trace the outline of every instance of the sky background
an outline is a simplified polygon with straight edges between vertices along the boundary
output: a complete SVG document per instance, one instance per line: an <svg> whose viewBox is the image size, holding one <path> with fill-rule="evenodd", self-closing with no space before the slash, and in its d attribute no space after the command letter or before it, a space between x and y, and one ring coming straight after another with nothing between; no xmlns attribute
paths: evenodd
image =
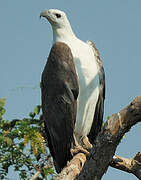
<svg viewBox="0 0 141 180"><path fill-rule="evenodd" d="M56 8L65 11L76 35L81 39L85 41L89 39L94 41L102 57L106 76L106 90L105 113L105 120L107 116L120 111L124 107L130 103L136 96L141 95L141 12L141 0L86 0L88 1L80 0L25 0L0 0L0 97L6 97L7 100L6 107L7 112L5 118L9 119L25 117L37 105L41 103L41 95L39 86L42 72L52 44L52 30L50 24L44 19L39 19L40 12L45 9ZM141 124L138 124L127 134L118 147L116 153L121 156L129 158L134 156L137 152L141 150L140 132ZM109 168L107 172L103 177L103 180L137 180L134 176L115 169ZM10 176L10 180L18 180L17 176L13 172Z"/></svg>

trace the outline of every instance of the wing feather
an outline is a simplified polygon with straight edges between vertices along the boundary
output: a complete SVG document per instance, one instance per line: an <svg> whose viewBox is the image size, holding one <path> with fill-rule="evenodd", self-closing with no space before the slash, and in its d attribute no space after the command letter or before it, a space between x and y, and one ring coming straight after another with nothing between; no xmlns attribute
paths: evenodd
<svg viewBox="0 0 141 180"><path fill-rule="evenodd" d="M47 62L42 75L41 86L42 102L43 120L44 118L45 130L47 135L47 139L50 151L52 156L54 160L54 164L57 172L60 172L63 167L67 164L67 161L71 159L71 155L70 151L71 145L73 141L73 134L74 126L76 118L77 98L79 92L78 83L75 67L73 61L73 57L70 48L64 43L59 42L54 44L52 48Z"/></svg>
<svg viewBox="0 0 141 180"><path fill-rule="evenodd" d="M93 121L93 123L89 134L88 137L91 143L93 144L98 134L101 130L103 120L104 108L105 92L105 74L104 69L101 58L100 59L100 55L98 51L98 50L95 45L92 41L87 41L87 42L92 48L94 53L95 59L96 57L97 64L99 71L99 83L100 81L99 90L99 95L95 110Z"/></svg>

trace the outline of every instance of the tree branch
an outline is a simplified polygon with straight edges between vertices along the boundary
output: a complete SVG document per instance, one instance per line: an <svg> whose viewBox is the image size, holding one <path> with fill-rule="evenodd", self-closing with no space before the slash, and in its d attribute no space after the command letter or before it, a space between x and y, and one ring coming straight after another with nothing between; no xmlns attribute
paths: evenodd
<svg viewBox="0 0 141 180"><path fill-rule="evenodd" d="M44 167L39 167L35 166L34 169L35 167L36 173L29 179L32 180L36 180L40 174L43 174L41 173L45 170L43 169L53 168L53 163L50 156L48 156L47 159L47 165L43 166Z"/></svg>
<svg viewBox="0 0 141 180"><path fill-rule="evenodd" d="M100 180L103 175L107 170L110 163L111 162L114 155L117 147L121 140L124 134L129 131L132 126L141 121L141 95L140 97L136 97L129 105L118 113L117 114L113 114L107 121L104 126L102 130L99 134L97 138L91 153L90 157L86 162L80 176L76 179L81 180L85 179L89 180L93 179L94 180Z"/></svg>
<svg viewBox="0 0 141 180"><path fill-rule="evenodd" d="M75 156L70 162L62 171L58 176L57 180L71 180L76 178L76 177L79 173L81 171L80 175L77 178L77 180L100 180L105 172L106 172L112 160L115 153L117 147L125 133L129 131L132 126L141 121L141 95L140 97L136 97L129 105L118 113L112 115L106 122L103 128L99 134L91 151L90 156L87 160L85 164L84 164L85 159L81 165L81 161L79 158L79 154ZM133 174L140 179L140 175L139 170L134 170ZM74 161L75 157L77 156L78 160ZM135 163L134 168L136 167L137 163ZM131 163L136 162L134 157L134 159L135 160Z"/></svg>
<svg viewBox="0 0 141 180"><path fill-rule="evenodd" d="M73 158L67 165L68 166L64 168L61 172L56 179L57 180L71 180L75 178L81 171L83 167L86 160L86 156L82 153L80 153L75 156Z"/></svg>
<svg viewBox="0 0 141 180"><path fill-rule="evenodd" d="M112 162L110 164L111 167L122 170L123 171L134 174L139 180L141 180L141 154L139 151L134 158L130 159L125 158L115 155L113 158Z"/></svg>

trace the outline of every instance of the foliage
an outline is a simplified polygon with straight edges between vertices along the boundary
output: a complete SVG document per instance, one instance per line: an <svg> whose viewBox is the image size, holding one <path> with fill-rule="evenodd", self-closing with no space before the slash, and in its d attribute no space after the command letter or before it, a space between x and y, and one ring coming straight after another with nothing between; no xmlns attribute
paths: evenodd
<svg viewBox="0 0 141 180"><path fill-rule="evenodd" d="M44 153L47 151L45 150L46 144L43 133L43 126L42 117L40 113L41 106L39 105L34 108L34 111L29 113L29 117L27 118L19 119L15 119L10 121L3 118L3 114L4 115L6 111L4 107L6 99L2 98L4 99L0 99L0 179L4 179L7 177L9 168L11 166L13 167L15 171L19 172L19 175L21 179L27 179L31 178L33 174L35 174L36 170L40 168L45 166L48 162L46 157L49 155ZM46 169L43 169L43 171L38 179L44 179L50 175L50 174L54 174L54 171L50 168Z"/></svg>

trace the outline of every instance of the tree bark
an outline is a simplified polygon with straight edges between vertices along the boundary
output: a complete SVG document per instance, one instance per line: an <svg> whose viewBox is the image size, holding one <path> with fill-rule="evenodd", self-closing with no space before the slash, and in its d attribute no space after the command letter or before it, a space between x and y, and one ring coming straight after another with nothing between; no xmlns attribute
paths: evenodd
<svg viewBox="0 0 141 180"><path fill-rule="evenodd" d="M82 153L80 153L75 156L74 157L68 164L66 168L63 169L56 179L57 180L71 180L75 178L81 171L84 164L86 160L86 156Z"/></svg>
<svg viewBox="0 0 141 180"><path fill-rule="evenodd" d="M134 158L129 159L125 158L115 155L113 158L112 163L111 161L110 166L126 172L134 174L137 178L141 180L141 154L139 151Z"/></svg>

